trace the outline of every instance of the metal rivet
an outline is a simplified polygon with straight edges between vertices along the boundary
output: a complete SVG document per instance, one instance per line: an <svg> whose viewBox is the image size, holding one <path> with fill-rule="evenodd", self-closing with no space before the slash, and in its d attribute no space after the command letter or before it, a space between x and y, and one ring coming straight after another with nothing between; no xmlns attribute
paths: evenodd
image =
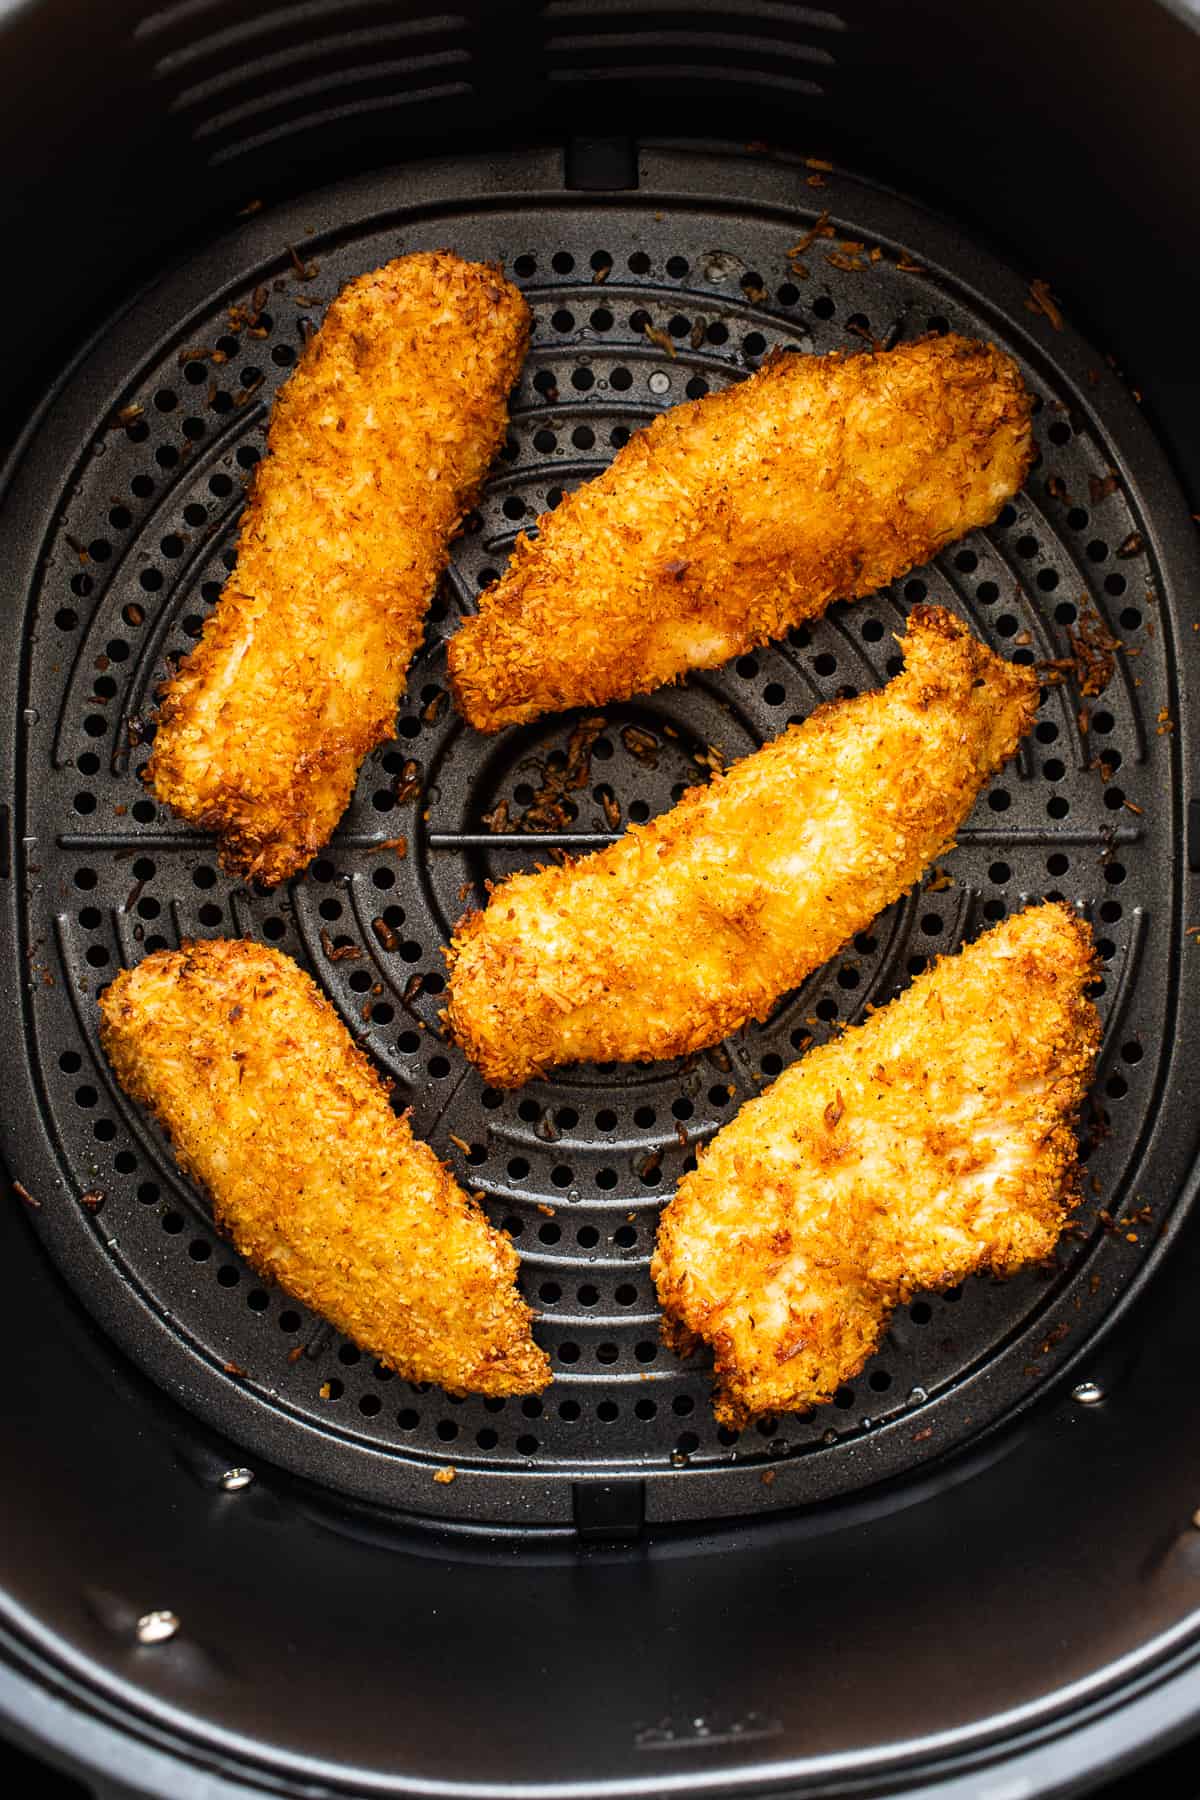
<svg viewBox="0 0 1200 1800"><path fill-rule="evenodd" d="M251 1469L241 1466L235 1466L226 1470L220 1477L220 1485L223 1490L231 1493L240 1491L251 1485L255 1479L254 1473Z"/></svg>
<svg viewBox="0 0 1200 1800"><path fill-rule="evenodd" d="M1072 1391L1072 1398L1078 1403L1084 1405L1095 1405L1104 1400L1104 1393L1101 1387L1094 1381L1085 1381L1076 1385Z"/></svg>
<svg viewBox="0 0 1200 1800"><path fill-rule="evenodd" d="M136 1635L140 1644L153 1645L168 1641L176 1635L180 1628L180 1621L177 1615L169 1610L162 1609L148 1612L139 1618L136 1625Z"/></svg>
<svg viewBox="0 0 1200 1800"><path fill-rule="evenodd" d="M667 392L670 386L670 378L664 371L655 371L649 376L648 385L650 391L656 394L663 394Z"/></svg>

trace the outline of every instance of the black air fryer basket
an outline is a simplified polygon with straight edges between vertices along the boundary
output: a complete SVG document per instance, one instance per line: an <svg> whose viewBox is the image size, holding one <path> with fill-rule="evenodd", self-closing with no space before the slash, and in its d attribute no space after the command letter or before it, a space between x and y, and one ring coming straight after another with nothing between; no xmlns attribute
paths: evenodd
<svg viewBox="0 0 1200 1800"><path fill-rule="evenodd" d="M1194 1729L1200 1714L1200 1223L1190 1218L1200 1116L1200 798L1194 797L1200 632L1198 384L1200 47L1186 4L796 7L785 0L552 0L427 15L396 0L184 0L161 9L34 0L0 8L3 431L0 879L5 1154L0 1709L7 1733L109 1795L817 1793L1015 1795L1080 1790ZM815 1414L718 1429L703 1360L681 1363L660 1345L649 1261L659 1209L702 1142L810 1042L894 995L927 960L1044 894L1078 905L1099 940L1104 1051L1082 1130L1086 1198L1054 1268L913 1300L858 1380ZM851 351L953 329L1015 355L1036 401L1037 467L1002 515L899 583L728 667L606 711L581 785L563 782L578 714L482 739L447 704L444 642L535 517L600 468L658 410L739 380L775 348ZM764 1024L685 1064L583 1067L505 1095L487 1088L443 1033L444 943L483 885L666 809L722 755L738 758L828 698L881 685L899 666L895 635L917 601L946 604L1000 651L1045 673L1039 720L1018 762L983 795L950 856ZM506 443L433 607L391 743L369 760L335 840L302 877L271 893L234 882L139 782L157 685L195 640L225 578L274 393L342 282L405 251L442 246L505 264L537 320ZM556 1379L538 1400L457 1399L395 1378L238 1261L158 1133L118 1090L97 1046L97 993L146 952L209 934L270 941L310 969L458 1176L513 1235Z"/></svg>

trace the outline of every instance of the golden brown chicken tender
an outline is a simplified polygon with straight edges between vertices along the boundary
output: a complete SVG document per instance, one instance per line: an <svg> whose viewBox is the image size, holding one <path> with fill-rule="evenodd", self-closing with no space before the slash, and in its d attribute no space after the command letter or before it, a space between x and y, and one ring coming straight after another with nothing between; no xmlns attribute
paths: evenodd
<svg viewBox="0 0 1200 1800"><path fill-rule="evenodd" d="M691 1053L768 1014L773 1004L907 889L951 841L986 780L1011 756L1033 719L1040 691L1033 671L1001 661L943 609L914 608L903 644L906 669L881 690L826 706L646 826L633 826L610 848L563 867L516 875L496 888L485 911L462 921L450 947L449 1021L458 1040L491 1084L512 1087L558 1063L580 1060L647 1060Z"/></svg>
<svg viewBox="0 0 1200 1800"><path fill-rule="evenodd" d="M517 1255L508 1238L493 1228L432 1152L391 1109L383 1083L311 979L281 952L246 941L211 940L153 954L115 980L100 998L102 1040L122 1087L152 1110L169 1134L181 1166L211 1193L216 1222L253 1266L411 1381L434 1380L452 1392L533 1393L551 1380L546 1354L530 1337L530 1311L516 1293Z"/></svg>
<svg viewBox="0 0 1200 1800"><path fill-rule="evenodd" d="M892 1308L918 1289L945 1288L985 1268L1002 1277L1051 1254L1078 1195L1078 1160L1072 1123L1090 1079L1100 1034L1096 1011L1084 991L1096 973L1090 931L1066 906L1050 903L1028 909L995 927L958 955L943 957L896 1001L795 1064L712 1139L664 1212L653 1266L668 1335L684 1350L703 1339L716 1350L717 1418L736 1426L758 1414L799 1409L825 1401L860 1369L880 1340Z"/></svg>
<svg viewBox="0 0 1200 1800"><path fill-rule="evenodd" d="M529 315L525 300L494 268L436 252L407 255L353 281L341 292L275 403L267 447L242 522L236 566L198 645L166 688L147 776L159 798L202 829L215 831L226 868L273 885L301 869L330 837L350 798L362 760L394 731L396 707L453 534L468 509L507 428L506 400L528 345Z"/></svg>
<svg viewBox="0 0 1200 1800"><path fill-rule="evenodd" d="M988 523L1023 482L1031 464L1030 400L1014 362L989 345L945 335L876 354L776 357L745 382L667 412L631 440L607 470L539 519L536 542L521 536L508 568L448 646L455 703L471 724L488 732L561 708L602 703L654 688L692 669L714 667L820 613L836 598L862 596L903 574L973 527Z"/></svg>

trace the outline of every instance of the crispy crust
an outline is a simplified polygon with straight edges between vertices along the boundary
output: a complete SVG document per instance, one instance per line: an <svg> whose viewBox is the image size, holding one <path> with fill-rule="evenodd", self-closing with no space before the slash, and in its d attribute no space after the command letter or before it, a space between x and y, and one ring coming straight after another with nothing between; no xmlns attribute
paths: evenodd
<svg viewBox="0 0 1200 1800"><path fill-rule="evenodd" d="M496 269L439 252L405 256L347 285L275 401L267 448L244 514L235 569L198 645L166 687L147 775L158 797L190 821L218 835L222 862L231 871L274 884L300 870L329 838L349 800L364 756L393 733L396 706L451 539L507 429L506 398L528 346L529 315L525 300Z"/></svg>
<svg viewBox="0 0 1200 1800"><path fill-rule="evenodd" d="M100 998L102 1044L125 1091L154 1112L172 1140L180 1165L212 1195L215 1219L250 1263L408 1379L436 1381L451 1392L532 1393L551 1381L547 1356L530 1335L531 1312L516 1292L517 1256L508 1238L495 1230L431 1151L391 1109L383 1083L314 983L286 955L247 941L210 940L155 954L117 978Z"/></svg>
<svg viewBox="0 0 1200 1800"><path fill-rule="evenodd" d="M448 1017L458 1040L492 1085L511 1088L557 1063L579 1060L648 1060L692 1053L770 1011L773 1004L909 887L951 840L985 781L1011 756L1035 717L1039 684L1031 671L998 659L945 610L914 608L903 643L906 669L882 690L826 706L645 827L632 826L616 845L569 865L515 876L497 887L486 910L461 921L448 952L451 974Z"/></svg>
<svg viewBox="0 0 1200 1800"><path fill-rule="evenodd" d="M672 1339L716 1348L717 1418L738 1425L758 1414L804 1408L829 1400L875 1350L893 1307L918 1289L942 1289L986 1268L1002 1277L1051 1254L1078 1195L1078 1159L1072 1124L1090 1080L1101 1033L1095 1009L1084 990L1097 972L1090 930L1064 904L1044 904L1005 920L959 954L942 958L893 1003L796 1063L713 1139L664 1212L652 1269Z"/></svg>
<svg viewBox="0 0 1200 1800"><path fill-rule="evenodd" d="M507 570L448 646L454 700L471 725L488 732L569 706L598 704L657 687L690 669L715 666L821 613L834 598L862 596L896 578L966 531L990 521L1026 478L1033 454L1029 398L1014 363L992 346L951 335L854 357L779 355L743 383L671 410L630 440L607 470L539 519L537 541L521 536Z"/></svg>

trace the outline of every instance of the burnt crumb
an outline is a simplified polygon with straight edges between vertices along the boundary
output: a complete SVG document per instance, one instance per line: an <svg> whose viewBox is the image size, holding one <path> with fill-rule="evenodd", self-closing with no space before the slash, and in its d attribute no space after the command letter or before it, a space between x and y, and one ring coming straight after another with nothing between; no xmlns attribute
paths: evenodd
<svg viewBox="0 0 1200 1800"><path fill-rule="evenodd" d="M912 1435L912 1443L919 1443L927 1441L933 1436L933 1426L926 1426Z"/></svg>
<svg viewBox="0 0 1200 1800"><path fill-rule="evenodd" d="M663 1150L659 1148L649 1153L635 1164L635 1171L640 1179L647 1180L658 1172L661 1167L663 1155Z"/></svg>
<svg viewBox="0 0 1200 1800"><path fill-rule="evenodd" d="M620 734L622 742L629 753L643 766L652 770L657 768L660 745L653 733L641 727L631 725L623 728Z"/></svg>
<svg viewBox="0 0 1200 1800"><path fill-rule="evenodd" d="M621 808L611 788L604 784L599 791L599 797L606 823L611 831L618 831L621 826Z"/></svg>
<svg viewBox="0 0 1200 1800"><path fill-rule="evenodd" d="M1049 1331L1041 1346L1042 1353L1047 1354L1066 1338L1071 1329L1069 1323L1065 1321L1061 1321Z"/></svg>
<svg viewBox="0 0 1200 1800"><path fill-rule="evenodd" d="M676 345L667 333L647 322L643 327L643 333L647 340L666 352L671 359L675 359L677 355Z"/></svg>
<svg viewBox="0 0 1200 1800"><path fill-rule="evenodd" d="M1082 697L1096 697L1106 689L1115 670L1115 652L1123 647L1121 640L1112 636L1104 622L1083 597L1077 626L1065 629L1070 652L1066 657L1041 660L1036 666L1050 684L1071 679Z"/></svg>
<svg viewBox="0 0 1200 1800"><path fill-rule="evenodd" d="M86 1209L94 1214L101 1210L107 1197L106 1190L97 1188L88 1191L80 1195L80 1204Z"/></svg>
<svg viewBox="0 0 1200 1800"><path fill-rule="evenodd" d="M1025 303L1027 311L1044 316L1056 331L1062 331L1064 323L1063 314L1051 291L1048 283L1042 278L1036 278L1029 283L1029 295Z"/></svg>
<svg viewBox="0 0 1200 1800"><path fill-rule="evenodd" d="M1119 484L1116 474L1111 471L1103 477L1097 477L1093 476L1089 478L1089 497L1092 504L1097 504L1117 491Z"/></svg>
<svg viewBox="0 0 1200 1800"><path fill-rule="evenodd" d="M832 238L835 234L827 210L823 210L814 224L787 252L792 268L792 273L802 279L807 279L808 269L798 262L819 238Z"/></svg>
<svg viewBox="0 0 1200 1800"><path fill-rule="evenodd" d="M376 917L371 922L372 929L381 946L385 951L394 952L399 949L401 942L400 934L381 917Z"/></svg>
<svg viewBox="0 0 1200 1800"><path fill-rule="evenodd" d="M420 715L422 721L428 724L435 723L445 711L449 703L449 695L447 690L441 688L426 704L421 710Z"/></svg>
<svg viewBox="0 0 1200 1800"><path fill-rule="evenodd" d="M336 946L326 926L322 927L319 934L322 949L328 960L334 962L357 960L361 958L363 952L359 946L352 943Z"/></svg>
<svg viewBox="0 0 1200 1800"><path fill-rule="evenodd" d="M226 1361L223 1365L223 1369L225 1373L233 1377L245 1379L247 1376L247 1371L240 1365L233 1361Z"/></svg>
<svg viewBox="0 0 1200 1800"><path fill-rule="evenodd" d="M393 790L396 803L402 805L407 804L415 800L419 794L421 783L421 765L416 759L409 759L404 763L402 771L396 779Z"/></svg>
<svg viewBox="0 0 1200 1800"><path fill-rule="evenodd" d="M505 834L513 832L516 828L509 815L509 803L504 799L495 807L482 815L482 822L488 831L494 834Z"/></svg>
<svg viewBox="0 0 1200 1800"><path fill-rule="evenodd" d="M313 280L318 274L320 266L316 260L306 264L302 259L294 247L289 244L286 248L294 273L299 280L306 282Z"/></svg>
<svg viewBox="0 0 1200 1800"><path fill-rule="evenodd" d="M555 766L553 761L536 764L540 779L532 800L515 824L508 824L506 802L495 810L506 822L490 829L522 829L537 833L566 830L572 822L574 809L568 810L568 796L584 787L590 779L593 747L606 722L603 717L593 715L578 722L570 734L562 767Z"/></svg>
<svg viewBox="0 0 1200 1800"><path fill-rule="evenodd" d="M1135 530L1130 532L1118 547L1115 553L1118 559L1128 559L1140 554L1145 550L1145 542L1141 533Z"/></svg>
<svg viewBox="0 0 1200 1800"><path fill-rule="evenodd" d="M13 1192L25 1205L35 1210L40 1210L41 1204L19 1180L13 1179L11 1183Z"/></svg>
<svg viewBox="0 0 1200 1800"><path fill-rule="evenodd" d="M401 995L401 1005L415 1017L414 1003L423 990L424 984L424 977L419 973L414 973L409 979Z"/></svg>

